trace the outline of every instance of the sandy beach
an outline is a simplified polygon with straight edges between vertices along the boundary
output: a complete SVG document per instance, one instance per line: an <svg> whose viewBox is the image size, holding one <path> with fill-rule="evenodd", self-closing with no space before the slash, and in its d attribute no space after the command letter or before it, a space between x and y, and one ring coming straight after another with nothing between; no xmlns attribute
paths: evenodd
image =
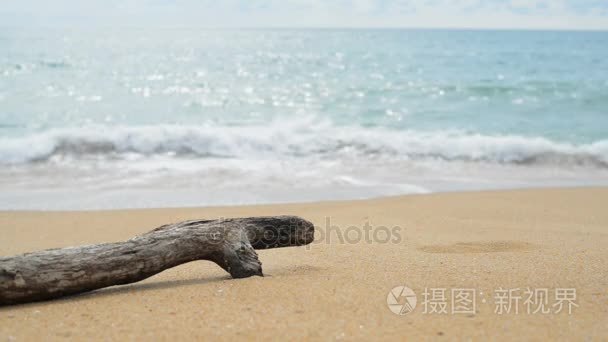
<svg viewBox="0 0 608 342"><path fill-rule="evenodd" d="M164 224L189 219L290 214L300 216L313 222L317 230L315 242L310 246L258 251L266 276L234 280L215 264L204 261L194 262L171 269L139 283L106 289L60 300L0 308L0 341L80 339L110 340L143 338L174 339L281 339L366 340L373 337L399 339L467 339L480 340L492 337L529 340L603 340L608 336L608 212L608 188L578 188L434 194L382 198L371 200L231 207L103 211L95 212L0 212L0 255L5 256L43 249L124 240ZM387 304L387 297L392 288L406 285L416 293L417 304L413 312L403 315L393 314ZM527 313L525 289L548 291L546 312ZM476 298L474 313L454 313L454 292L462 289L471 290ZM431 313L432 303L424 299L425 290L444 289L446 298L434 297L435 303L446 303L446 313ZM576 289L570 315L567 304L557 313L557 289ZM498 295L501 290L512 290L510 311L499 313ZM371 239L356 236L367 224L371 227Z"/></svg>

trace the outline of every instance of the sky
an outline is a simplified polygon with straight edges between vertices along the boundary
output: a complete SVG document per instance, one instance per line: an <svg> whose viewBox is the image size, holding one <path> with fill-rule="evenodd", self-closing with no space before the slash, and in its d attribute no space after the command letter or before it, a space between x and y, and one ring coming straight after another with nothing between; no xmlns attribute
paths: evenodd
<svg viewBox="0 0 608 342"><path fill-rule="evenodd" d="M96 26L192 26L213 28L264 27L371 27L448 28L553 29L608 30L608 0L387 0L81 0L0 0L0 26Z"/></svg>

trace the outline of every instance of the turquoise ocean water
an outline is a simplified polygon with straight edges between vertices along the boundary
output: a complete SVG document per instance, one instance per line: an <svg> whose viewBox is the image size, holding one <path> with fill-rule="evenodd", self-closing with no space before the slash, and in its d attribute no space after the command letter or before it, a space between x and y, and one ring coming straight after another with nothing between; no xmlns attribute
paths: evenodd
<svg viewBox="0 0 608 342"><path fill-rule="evenodd" d="M440 191L549 186L608 185L608 32L462 31L436 30L211 30L189 29L1 29L0 34L0 208L66 209L235 204L357 198Z"/></svg>

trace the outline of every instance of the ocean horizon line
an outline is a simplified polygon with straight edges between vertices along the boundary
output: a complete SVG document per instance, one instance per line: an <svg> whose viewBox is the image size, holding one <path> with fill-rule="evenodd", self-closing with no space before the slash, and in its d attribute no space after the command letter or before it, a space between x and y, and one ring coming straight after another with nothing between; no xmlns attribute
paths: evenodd
<svg viewBox="0 0 608 342"><path fill-rule="evenodd" d="M239 31L243 30L260 31L270 30L285 31L297 31L302 30L321 31L425 31L476 32L544 32L587 32L608 33L608 27L601 28L569 27L487 27L429 26L334 26L284 26L280 25L276 26L210 26L188 25L158 25L144 24L134 25L100 24L91 23L83 24L79 23L75 24L44 24L40 25L32 24L28 25L0 24L0 28L12 28L51 29L67 29L71 28L86 29L159 29L174 30L187 29L211 31Z"/></svg>

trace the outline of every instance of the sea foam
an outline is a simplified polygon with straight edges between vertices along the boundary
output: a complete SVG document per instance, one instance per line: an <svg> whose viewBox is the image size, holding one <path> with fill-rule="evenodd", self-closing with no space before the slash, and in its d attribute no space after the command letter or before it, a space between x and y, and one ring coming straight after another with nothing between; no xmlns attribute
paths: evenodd
<svg viewBox="0 0 608 342"><path fill-rule="evenodd" d="M297 121L276 121L266 125L229 126L191 125L119 126L96 126L53 129L16 138L0 138L0 163L5 165L50 162L55 160L69 158L77 162L91 157L121 159L138 155L143 157L160 155L174 157L200 158L269 159L320 157L325 158L351 158L365 160L371 158L399 158L413 161L438 159L444 161L484 162L504 164L537 164L561 166L572 165L599 168L608 168L608 139L584 144L556 141L542 137L515 135L490 135L452 130L434 131L401 131L378 127L338 126L327 121L305 118Z"/></svg>

